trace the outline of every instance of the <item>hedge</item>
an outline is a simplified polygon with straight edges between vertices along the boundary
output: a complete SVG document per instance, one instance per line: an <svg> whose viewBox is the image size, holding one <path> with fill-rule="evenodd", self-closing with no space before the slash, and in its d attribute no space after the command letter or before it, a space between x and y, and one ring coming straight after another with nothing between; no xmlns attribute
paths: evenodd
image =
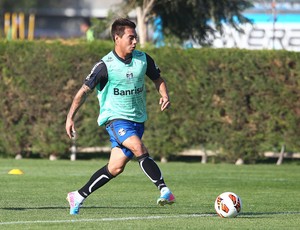
<svg viewBox="0 0 300 230"><path fill-rule="evenodd" d="M143 50L154 58L168 84L172 105L168 111L161 113L158 104L159 97L151 81L147 81L149 119L146 124L144 140L151 154L156 157L164 156L170 158L184 149L200 147L218 152L219 156L228 161L233 161L239 158L252 162L260 158L264 151L278 151L284 144L289 151L300 151L299 133L300 106L300 52L258 50L253 51L234 49L183 49L167 47L161 49L147 48ZM67 43L59 41L33 41L0 41L0 95L1 99L0 124L0 154L4 157L26 152L43 156L54 154L66 157L69 153L70 142L65 133L65 120L72 98L95 63L113 48L113 43L104 41ZM107 133L103 127L98 127L96 122L99 108L95 95L91 95L78 114L76 119L78 134L77 144L82 147L109 145Z"/></svg>

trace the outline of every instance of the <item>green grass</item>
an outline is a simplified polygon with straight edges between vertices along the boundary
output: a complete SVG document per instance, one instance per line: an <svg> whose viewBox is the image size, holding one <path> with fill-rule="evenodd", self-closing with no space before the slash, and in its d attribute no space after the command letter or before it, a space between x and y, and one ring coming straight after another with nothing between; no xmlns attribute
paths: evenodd
<svg viewBox="0 0 300 230"><path fill-rule="evenodd" d="M94 171L103 166L106 162L102 160L79 161L73 162L65 160L54 161L42 160L16 160L0 159L0 229L126 229L299 229L300 223L300 165L295 163L278 166L274 165L248 165L238 166L226 164L208 164L175 162L164 164L159 164L167 183L176 196L177 203L171 206L163 207L156 206L156 200L159 194L155 187L141 171L136 161L129 163L123 174L113 180L108 184L91 195L86 201L78 216L70 216L68 205L65 199L67 192L80 188L89 178ZM237 193L243 201L243 211L236 219L222 219L215 214L214 207L214 201L217 195L226 191L231 191ZM8 175L8 170L18 168L24 171L24 175Z"/></svg>

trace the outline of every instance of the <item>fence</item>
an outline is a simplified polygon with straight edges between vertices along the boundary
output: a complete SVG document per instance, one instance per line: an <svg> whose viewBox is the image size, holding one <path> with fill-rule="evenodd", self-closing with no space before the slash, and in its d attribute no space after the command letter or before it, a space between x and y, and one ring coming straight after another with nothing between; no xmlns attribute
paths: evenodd
<svg viewBox="0 0 300 230"><path fill-rule="evenodd" d="M26 32L25 19L25 14L23 13L8 13L8 12L4 14L4 33L7 39L10 40L14 40L18 39L23 40L25 39ZM28 25L27 36L28 40L33 40L34 38L35 17L35 15L34 14L30 14L29 16L28 14Z"/></svg>

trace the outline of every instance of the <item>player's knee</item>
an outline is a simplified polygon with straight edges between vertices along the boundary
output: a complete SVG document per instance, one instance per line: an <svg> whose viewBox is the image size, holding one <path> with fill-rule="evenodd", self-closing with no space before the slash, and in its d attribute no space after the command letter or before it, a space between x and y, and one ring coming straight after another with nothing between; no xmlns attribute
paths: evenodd
<svg viewBox="0 0 300 230"><path fill-rule="evenodd" d="M132 153L136 156L138 156L142 151L143 153L143 150L142 145L134 145L136 146L132 146L129 148Z"/></svg>
<svg viewBox="0 0 300 230"><path fill-rule="evenodd" d="M116 165L112 166L108 165L108 169L111 175L115 177L123 172L125 167L123 166L118 166Z"/></svg>

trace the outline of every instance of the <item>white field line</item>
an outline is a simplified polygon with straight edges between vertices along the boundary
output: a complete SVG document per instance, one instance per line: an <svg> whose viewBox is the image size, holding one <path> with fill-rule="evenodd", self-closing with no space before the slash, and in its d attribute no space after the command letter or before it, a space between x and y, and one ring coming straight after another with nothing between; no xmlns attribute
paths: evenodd
<svg viewBox="0 0 300 230"><path fill-rule="evenodd" d="M85 219L65 220L45 220L25 221L20 221L4 222L0 222L0 226L3 225L11 225L30 224L38 224L59 223L68 223L89 222L98 222L121 221L142 220L160 219L164 219L169 218L167 219L176 218L188 218L203 217L207 217L216 216L213 214L181 214L183 215L163 216L156 216L136 217L130 217L110 218L90 219Z"/></svg>

